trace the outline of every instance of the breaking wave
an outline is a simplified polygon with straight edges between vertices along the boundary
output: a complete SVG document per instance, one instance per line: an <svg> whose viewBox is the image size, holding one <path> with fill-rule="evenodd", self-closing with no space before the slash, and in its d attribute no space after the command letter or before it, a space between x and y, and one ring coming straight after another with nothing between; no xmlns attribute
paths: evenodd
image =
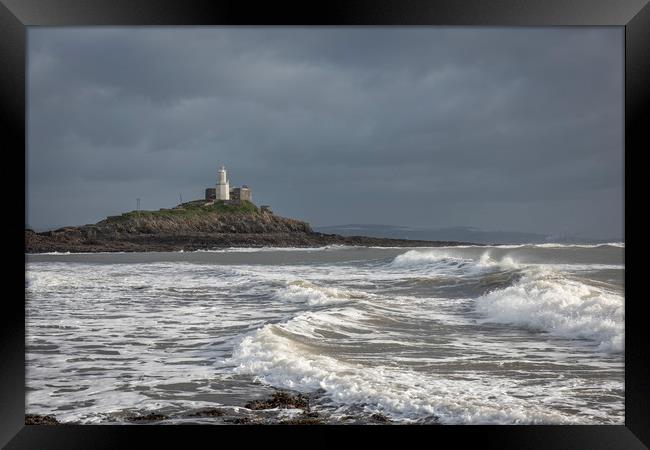
<svg viewBox="0 0 650 450"><path fill-rule="evenodd" d="M477 259L459 257L448 253L435 250L421 251L423 250L411 250L395 257L391 264L393 268L407 269L411 268L415 269L422 268L426 269L430 272L435 272L440 274L451 273L456 273L460 275L484 272L488 270L507 270L518 269L522 266L510 257L504 257L498 260L491 258L489 250L485 252Z"/></svg>
<svg viewBox="0 0 650 450"><path fill-rule="evenodd" d="M576 423L576 418L566 416L554 409L533 405L525 400L508 394L505 380L496 377L467 380L453 380L413 371L383 365L371 366L346 361L331 355L326 355L305 343L303 317L299 316L286 323L277 325L267 325L242 340L226 363L236 365L235 373L253 375L264 384L305 392L324 391L325 398L338 407L341 415L346 414L346 407L360 407L367 415L377 412L387 414L394 419L409 422L436 418L440 423L451 424L470 423L497 424ZM517 394L526 394L522 388Z"/></svg>
<svg viewBox="0 0 650 450"><path fill-rule="evenodd" d="M588 339L597 342L599 351L616 353L624 351L624 300L621 295L602 286L592 285L551 270L530 270L520 280L511 286L488 293L476 299L476 311L485 316L482 321L517 325L563 337Z"/></svg>
<svg viewBox="0 0 650 450"><path fill-rule="evenodd" d="M322 286L308 281L300 280L286 282L286 287L277 290L274 295L277 300L287 300L293 302L303 302L311 306L332 304L350 300L367 298L370 296L364 292L348 289Z"/></svg>

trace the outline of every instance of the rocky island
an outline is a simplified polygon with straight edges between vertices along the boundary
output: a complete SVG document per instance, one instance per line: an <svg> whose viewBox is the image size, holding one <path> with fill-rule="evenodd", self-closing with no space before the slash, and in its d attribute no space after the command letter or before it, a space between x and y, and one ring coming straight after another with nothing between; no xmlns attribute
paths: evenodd
<svg viewBox="0 0 650 450"><path fill-rule="evenodd" d="M39 233L29 229L25 231L25 253L68 252L78 253L89 252L124 252L185 251L234 247L319 247L329 245L371 246L391 247L396 246L442 246L468 244L460 242L432 241L378 238L363 236L346 236L314 232L307 222L275 215L269 208L261 208L246 199L233 203L218 201L197 200L180 204L172 208L153 211L131 211L118 216L110 216L95 224L66 227Z"/></svg>

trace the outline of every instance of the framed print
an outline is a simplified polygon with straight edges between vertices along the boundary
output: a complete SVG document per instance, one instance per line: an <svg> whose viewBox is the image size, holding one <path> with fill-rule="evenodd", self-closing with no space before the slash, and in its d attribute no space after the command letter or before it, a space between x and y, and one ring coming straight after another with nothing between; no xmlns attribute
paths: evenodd
<svg viewBox="0 0 650 450"><path fill-rule="evenodd" d="M366 438L474 440L489 448L645 448L648 444L648 356L642 298L632 288L630 199L634 196L632 164L647 145L649 7L645 1L536 4L532 2L339 2L295 9L279 4L247 8L233 3L1 1L2 109L6 124L7 215L16 238L6 240L15 254L22 240L24 265L8 264L8 282L18 293L8 296L3 345L2 443L9 448L116 448L142 439L149 445L181 445L189 439L298 439L305 443L357 433ZM24 197L13 194L22 182Z"/></svg>

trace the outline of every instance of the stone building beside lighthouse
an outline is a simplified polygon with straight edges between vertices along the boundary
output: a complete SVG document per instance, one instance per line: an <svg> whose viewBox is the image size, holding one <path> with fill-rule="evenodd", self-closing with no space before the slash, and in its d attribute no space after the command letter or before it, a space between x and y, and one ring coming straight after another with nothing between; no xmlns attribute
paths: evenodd
<svg viewBox="0 0 650 450"><path fill-rule="evenodd" d="M230 203L239 203L244 200L248 201L252 201L252 192L249 186L245 185L238 187L230 188L230 181L227 175L226 169L222 164L217 173L217 182L214 188L206 188L205 195L205 199L211 201L222 201Z"/></svg>

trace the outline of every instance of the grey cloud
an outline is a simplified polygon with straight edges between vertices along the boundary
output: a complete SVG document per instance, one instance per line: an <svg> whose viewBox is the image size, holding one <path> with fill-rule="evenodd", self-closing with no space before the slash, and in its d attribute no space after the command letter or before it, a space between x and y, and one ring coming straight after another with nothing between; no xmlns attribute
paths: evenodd
<svg viewBox="0 0 650 450"><path fill-rule="evenodd" d="M172 205L183 191L184 198L201 197L204 187L214 181L217 163L226 163L234 182L252 184L257 202L271 203L280 214L304 218L316 225L356 222L435 226L462 225L541 232L588 232L607 237L622 236L623 134L623 31L617 28L438 28L434 27L310 28L141 28L33 28L29 29L28 104L28 222L35 227L94 221L122 209L132 209L136 197L146 198L150 209ZM536 213L521 214L526 205L535 208Z"/></svg>

